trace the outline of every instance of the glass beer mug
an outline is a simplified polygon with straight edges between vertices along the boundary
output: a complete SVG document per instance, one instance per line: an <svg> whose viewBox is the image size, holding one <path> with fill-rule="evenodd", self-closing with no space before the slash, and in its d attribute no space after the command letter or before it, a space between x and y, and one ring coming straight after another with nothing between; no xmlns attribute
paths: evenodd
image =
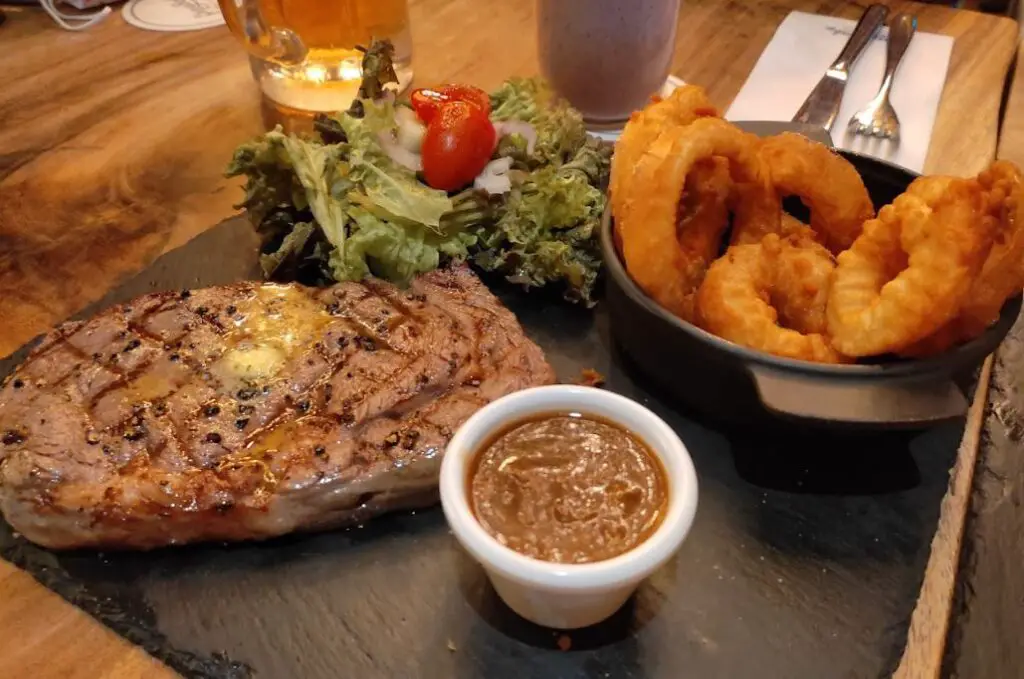
<svg viewBox="0 0 1024 679"><path fill-rule="evenodd" d="M249 53L254 77L266 97L284 106L305 111L334 111L346 109L356 95L361 78L361 55L356 45L368 46L373 38L391 40L395 48L395 66L401 89L405 89L412 80L411 49L407 0L217 0L230 31L243 43Z"/></svg>

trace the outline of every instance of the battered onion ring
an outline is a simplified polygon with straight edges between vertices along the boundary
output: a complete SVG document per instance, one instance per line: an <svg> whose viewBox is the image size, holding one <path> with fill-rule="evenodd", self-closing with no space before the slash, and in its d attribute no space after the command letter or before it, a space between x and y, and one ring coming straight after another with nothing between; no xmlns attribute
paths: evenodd
<svg viewBox="0 0 1024 679"><path fill-rule="evenodd" d="M762 245L775 250L775 275L771 304L777 311L781 325L805 334L827 334L826 307L832 278L835 267L835 259L825 247L805 235L795 234L782 239L767 236Z"/></svg>
<svg viewBox="0 0 1024 679"><path fill-rule="evenodd" d="M719 112L711 103L703 88L691 85L684 85L675 89L668 97L652 103L643 109L632 114L616 144L611 167L609 183L610 201L614 216L619 217L631 190L630 181L635 172L637 162L664 129L674 126L685 126L702 117L719 117Z"/></svg>
<svg viewBox="0 0 1024 679"><path fill-rule="evenodd" d="M810 226L819 235L819 239L834 253L847 249L860 233L863 223L874 216L873 204L858 172L846 159L826 146L795 133L784 133L763 139L758 153L760 161L767 167L774 194L768 198L751 201L736 206L733 243L758 242L764 234L780 230L771 216L772 212L781 212L781 197L798 196L811 212Z"/></svg>
<svg viewBox="0 0 1024 679"><path fill-rule="evenodd" d="M676 231L683 279L692 282L692 288L694 292L703 278L708 265L718 256L725 231L727 230L729 213L728 200L732 185L727 159L722 158L707 158L696 163L691 173L687 176L682 197L678 206ZM693 321L692 293L684 301L677 313L683 320Z"/></svg>
<svg viewBox="0 0 1024 679"><path fill-rule="evenodd" d="M783 233L783 220L786 215L783 211L780 198L771 187L770 183L738 183L734 185L730 201L730 207L733 214L730 245L738 245L759 244L766 235ZM788 225L797 220L787 220ZM765 176L770 176L765 167Z"/></svg>
<svg viewBox="0 0 1024 679"><path fill-rule="evenodd" d="M718 156L728 159L730 176L734 181L765 182L762 169L756 157L755 138L718 118L702 118L685 127L675 127L664 130L641 158L632 181L635 189L627 192L625 206L616 219L621 233L623 256L628 271L640 287L656 301L680 317L688 318L692 309L692 297L701 281L706 262L688 262L676 234L677 212L687 178L699 161Z"/></svg>
<svg viewBox="0 0 1024 679"><path fill-rule="evenodd" d="M802 248L780 240L776 234L769 234L758 244L731 246L725 255L711 265L697 294L697 314L701 326L708 331L734 343L779 356L816 362L837 363L847 361L831 346L828 337L819 333L806 333L779 325L780 313L772 303L793 291L779 287L779 283L793 284L780 279L780 257ZM786 300L786 304L799 308L798 297L803 297L798 287L796 297Z"/></svg>
<svg viewBox="0 0 1024 679"><path fill-rule="evenodd" d="M1024 190L1020 169L1006 161L997 161L978 176L978 182L986 192L987 211L996 223L992 247L958 315L935 333L899 353L909 356L931 355L945 351L957 344L975 338L996 321L1007 299L1019 293L1024 285Z"/></svg>
<svg viewBox="0 0 1024 679"><path fill-rule="evenodd" d="M880 211L878 217L865 223L861 234L849 249L839 255L827 306L828 329L834 346L843 354L857 357L897 352L936 331L960 310L990 249L994 220L987 218L984 192L977 181L943 177L926 177L915 180L906 192Z"/></svg>
<svg viewBox="0 0 1024 679"><path fill-rule="evenodd" d="M1000 160L979 176L978 181L987 190L990 214L996 219L994 242L959 316L964 332L964 340L974 337L997 320L1003 305L1009 297L1019 293L1024 285L1024 215L1022 178L1019 169L1010 163Z"/></svg>
<svg viewBox="0 0 1024 679"><path fill-rule="evenodd" d="M780 234L784 236L797 236L804 239L820 243L818 235L809 226L790 214L782 212L780 219Z"/></svg>

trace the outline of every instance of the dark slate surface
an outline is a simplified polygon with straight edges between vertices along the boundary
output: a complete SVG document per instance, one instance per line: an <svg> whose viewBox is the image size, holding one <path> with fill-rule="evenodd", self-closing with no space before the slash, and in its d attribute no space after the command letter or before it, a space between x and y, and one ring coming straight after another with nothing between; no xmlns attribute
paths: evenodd
<svg viewBox="0 0 1024 679"><path fill-rule="evenodd" d="M1024 372L1024 326L1019 322L997 353L969 515L961 560L954 618L945 660L945 675L951 679L986 677L1005 679L1024 679L1024 442L1024 394L1021 389Z"/></svg>
<svg viewBox="0 0 1024 679"><path fill-rule="evenodd" d="M497 600L481 571L458 550L438 508L386 517L360 528L254 544L198 546L145 553L53 553L30 546L0 524L0 554L188 677L332 678L337 677L484 677L491 679L595 677L752 677L781 679L882 676L894 667L903 645L961 428L949 425L916 437L900 434L855 439L807 438L792 430L769 434L712 430L672 409L632 379L613 348L604 311L589 312L496 285L496 289L548 355L562 379L571 380L586 366L607 375L607 387L648 404L675 427L691 451L701 483L700 505L691 535L677 557L645 584L627 607L604 625L570 634L571 650L558 650L558 634L520 621ZM96 306L145 292L226 282L251 274L252 235L240 220L225 223L165 257ZM11 360L0 363L0 376L12 368Z"/></svg>

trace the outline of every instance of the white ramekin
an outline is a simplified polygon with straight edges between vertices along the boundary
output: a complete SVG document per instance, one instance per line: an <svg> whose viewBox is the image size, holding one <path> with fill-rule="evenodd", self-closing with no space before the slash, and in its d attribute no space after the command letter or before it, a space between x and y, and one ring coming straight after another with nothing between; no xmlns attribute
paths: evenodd
<svg viewBox="0 0 1024 679"><path fill-rule="evenodd" d="M440 495L445 516L458 542L483 566L500 598L519 615L537 624L558 629L574 629L598 623L620 609L642 580L659 568L677 551L690 529L696 511L698 492L695 470L685 445L667 424L644 406L617 394L589 387L557 385L523 390L501 398L478 411L460 427L446 449L440 472ZM559 564L530 558L501 545L476 520L467 497L469 463L491 436L510 424L537 414L575 412L601 417L637 434L661 460L669 481L669 507L660 527L636 548L609 560L586 564Z"/></svg>

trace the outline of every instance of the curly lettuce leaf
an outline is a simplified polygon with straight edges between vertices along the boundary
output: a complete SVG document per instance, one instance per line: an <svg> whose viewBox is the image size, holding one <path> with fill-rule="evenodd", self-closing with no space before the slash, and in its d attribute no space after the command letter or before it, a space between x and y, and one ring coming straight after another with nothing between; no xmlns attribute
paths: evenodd
<svg viewBox="0 0 1024 679"><path fill-rule="evenodd" d="M236 207L245 209L253 224L260 224L275 210L284 207L304 208L306 203L304 191L293 170L290 159L283 151L282 146L261 136L241 145L236 149L225 173L226 177L245 176L247 180L244 186L244 198Z"/></svg>
<svg viewBox="0 0 1024 679"><path fill-rule="evenodd" d="M540 287L555 283L563 284L566 299L591 305L601 265L601 257L596 236L605 204L605 194L592 183L591 176L598 180L607 175L608 155L596 141L582 147L571 161L562 167L546 166L532 172L521 185L514 187L493 226L478 227L475 231L480 241L471 261L485 270L503 272L509 281L529 287Z"/></svg>
<svg viewBox="0 0 1024 679"><path fill-rule="evenodd" d="M396 127L393 104L386 100L382 102L367 102L364 107L365 115L361 119L342 114L338 119L348 139L348 177L353 187L353 194L348 198L381 217L412 225L421 224L438 231L443 215L453 209L452 201L445 192L431 188L419 180L414 172L392 161L380 147L379 134L392 134Z"/></svg>
<svg viewBox="0 0 1024 679"><path fill-rule="evenodd" d="M343 148L336 146L330 146L285 136L279 127L266 136L279 139L290 159L297 178L305 190L306 200L316 222L339 255L343 257L347 235L345 227L346 217L344 201L339 200L332 190L332 185L338 174L338 163Z"/></svg>
<svg viewBox="0 0 1024 679"><path fill-rule="evenodd" d="M386 129L387 114L378 111L358 120L342 116L348 141L336 145L285 136L278 128L239 148L227 173L247 176L245 207L262 238L261 266L268 277L318 280L324 274L335 280L359 280L372 274L405 284L414 274L438 268L442 256L464 260L476 237L467 231L474 220L441 218L453 210L452 198L421 183L412 172L392 162L376 143L376 129ZM486 213L481 211L472 215L481 220Z"/></svg>
<svg viewBox="0 0 1024 679"><path fill-rule="evenodd" d="M416 275L439 268L442 254L460 261L468 257L468 247L476 240L472 235L462 231L449 235L439 234L422 226L397 224L383 220L363 209L351 208L350 213L357 226L349 240L345 255L345 266L358 279L372 274L404 285Z"/></svg>
<svg viewBox="0 0 1024 679"><path fill-rule="evenodd" d="M397 85L399 81L393 64L394 54L394 47L390 40L373 40L369 48L364 51L361 63L362 78L358 92L358 97L353 102L353 107L358 102L366 100L378 100L385 94L386 88L389 84Z"/></svg>
<svg viewBox="0 0 1024 679"><path fill-rule="evenodd" d="M439 231L442 217L453 209L452 201L445 192L432 189L416 180L414 176L406 176L394 169L386 170L364 156L358 163L353 163L350 170L350 177L361 185L361 190L356 190L349 196L353 201L369 209L379 216L412 225L422 225Z"/></svg>
<svg viewBox="0 0 1024 679"><path fill-rule="evenodd" d="M273 130L238 149L228 170L228 176L243 174L247 176L245 207L255 223L260 223L274 208L291 205L301 210L308 208L329 242L343 255L346 237L344 192L332 186L337 182L346 183L340 163L344 152L343 145L326 145L285 135L279 125Z"/></svg>
<svg viewBox="0 0 1024 679"><path fill-rule="evenodd" d="M560 165L571 159L586 142L588 137L581 114L564 101L555 97L549 86L544 81L534 78L511 78L491 95L492 119L499 121L514 119L529 122L538 134L531 159L533 166L540 166L552 164Z"/></svg>
<svg viewBox="0 0 1024 679"><path fill-rule="evenodd" d="M527 121L532 123L554 99L552 90L541 80L537 78L530 78L514 77L506 81L494 92L490 95L492 112L491 117L496 120L505 120L514 119Z"/></svg>
<svg viewBox="0 0 1024 679"><path fill-rule="evenodd" d="M400 283L451 260L471 259L479 268L499 272L512 281L530 287L561 285L568 299L591 304L600 264L596 234L604 203L603 189L609 168L611 146L588 137L580 115L539 80L511 79L492 95L492 119L528 121L537 137L531 153L525 138L515 133L500 139L495 156L513 158L510 194L492 196L468 189L453 197L427 186L414 172L392 160L384 148L397 130L395 101L384 89L392 78L387 45L374 45L364 59L365 92L347 112L316 118L319 142L289 137L277 129L238 148L227 173L247 177L243 206L262 239L261 264L267 277L315 283L379 276Z"/></svg>
<svg viewBox="0 0 1024 679"><path fill-rule="evenodd" d="M268 252L260 253L260 265L265 277L274 278L277 272L290 268L297 269L301 264L307 244L316 231L315 225L310 222L298 222L293 225L291 229L284 234L276 248Z"/></svg>

